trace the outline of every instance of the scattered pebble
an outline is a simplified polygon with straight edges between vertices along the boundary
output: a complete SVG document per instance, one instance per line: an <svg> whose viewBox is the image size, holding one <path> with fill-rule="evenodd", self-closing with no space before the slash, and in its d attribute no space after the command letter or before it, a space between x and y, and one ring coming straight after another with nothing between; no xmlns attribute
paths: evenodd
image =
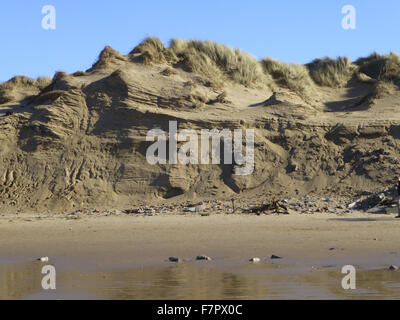
<svg viewBox="0 0 400 320"><path fill-rule="evenodd" d="M203 260L209 261L213 260L209 257L205 255L199 255L201 256L197 256L196 259L197 260Z"/></svg>
<svg viewBox="0 0 400 320"><path fill-rule="evenodd" d="M38 258L37 260L43 262L48 262L49 260L49 258L47 257L40 257L42 258Z"/></svg>

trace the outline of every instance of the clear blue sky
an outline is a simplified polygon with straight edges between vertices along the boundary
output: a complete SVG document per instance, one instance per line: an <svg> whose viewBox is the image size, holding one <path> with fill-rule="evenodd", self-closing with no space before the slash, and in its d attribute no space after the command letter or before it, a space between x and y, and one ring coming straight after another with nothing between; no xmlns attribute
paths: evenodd
<svg viewBox="0 0 400 320"><path fill-rule="evenodd" d="M400 51L400 0L344 0L250 0L246 2L234 0L203 0L199 1L185 0L112 0L108 1L76 0L0 0L0 33L2 48L0 52L0 81L5 81L15 75L25 75L33 77L44 75L53 75L55 71L72 72L89 68L105 45L110 45L125 55L146 36L155 36L167 43L170 38L201 39L217 41L248 52L258 57L270 56L286 62L306 63L317 57L346 55L353 59L367 55L374 51L385 53L392 51ZM41 28L42 6L51 4L57 9L57 26L55 31L47 31ZM341 26L342 15L341 8L348 3L356 7L357 13L357 30L344 30Z"/></svg>

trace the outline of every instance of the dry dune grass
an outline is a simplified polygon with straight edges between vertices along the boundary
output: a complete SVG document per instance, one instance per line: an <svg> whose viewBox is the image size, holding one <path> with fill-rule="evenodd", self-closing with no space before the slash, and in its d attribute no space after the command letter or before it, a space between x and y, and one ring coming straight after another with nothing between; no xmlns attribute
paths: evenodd
<svg viewBox="0 0 400 320"><path fill-rule="evenodd" d="M41 76L43 77L38 77L37 79L37 83L40 89L44 89L46 87L51 84L52 80L52 78L48 76Z"/></svg>
<svg viewBox="0 0 400 320"><path fill-rule="evenodd" d="M63 78L67 77L68 75L69 74L63 71L57 71L54 75L52 81L56 82L57 81L61 80Z"/></svg>
<svg viewBox="0 0 400 320"><path fill-rule="evenodd" d="M374 85L372 95L374 100L379 99L381 99L390 95L396 90L396 88L394 84L390 82L380 81L379 81L375 84Z"/></svg>
<svg viewBox="0 0 400 320"><path fill-rule="evenodd" d="M148 37L143 41L129 53L129 55L133 61L139 61L143 63L148 65L152 63L161 63L166 61L165 56L165 48L163 43L160 39L152 37Z"/></svg>
<svg viewBox="0 0 400 320"><path fill-rule="evenodd" d="M276 60L271 58L264 58L261 62L265 72L270 75L271 75L277 84L277 85L285 87L296 93L300 96L307 101L310 100L312 95L315 95L314 84L313 80L311 78L307 68L303 65L295 64L287 64Z"/></svg>
<svg viewBox="0 0 400 320"><path fill-rule="evenodd" d="M193 48L186 47L186 42L182 40L171 40L171 46L168 50L171 59L170 61L176 65L183 65L187 70L203 75L212 81L215 86L219 87L223 86L224 82L224 73L222 69L218 67L211 57L206 54L202 52L197 51Z"/></svg>
<svg viewBox="0 0 400 320"><path fill-rule="evenodd" d="M6 103L17 100L20 98L29 96L30 94L34 94L39 92L49 85L52 81L52 77L40 77L35 80L35 79L23 76L15 76L9 80L0 84L0 103Z"/></svg>
<svg viewBox="0 0 400 320"><path fill-rule="evenodd" d="M228 80L249 87L266 88L276 91L279 87L288 89L300 96L306 102L311 103L318 100L318 86L322 86L334 88L345 86L352 79L359 82L374 84L378 82L400 82L400 57L396 54L381 55L374 53L365 58L361 58L353 63L346 57L316 59L306 65L298 64L287 64L271 58L266 58L259 60L250 54L223 44L210 41L172 39L168 48L160 39L153 37L147 37L126 56L108 46L103 49L96 62L87 72L76 72L72 76L84 76L100 68L114 68L122 61L129 61L148 65L155 64L165 64L164 69L161 73L166 76L176 74L178 68L195 73L207 80L207 85L222 90ZM51 84L51 79L47 77L35 80L25 77L15 77L0 85L0 93L16 87L33 86L41 90ZM54 81L65 74L57 73L53 79ZM3 93L3 102L10 99Z"/></svg>
<svg viewBox="0 0 400 320"><path fill-rule="evenodd" d="M91 69L87 71L91 71L98 68L105 67L111 65L114 61L121 60L121 61L125 60L124 56L120 54L120 53L109 46L106 46L101 52L99 55L97 62L94 63Z"/></svg>
<svg viewBox="0 0 400 320"><path fill-rule="evenodd" d="M133 62L142 63L147 65L156 64L168 64L169 70L165 69L166 75L173 74L174 68L181 68L186 71L196 73L208 79L212 87L223 88L227 79L249 87L268 88L275 92L278 87L284 87L296 93L307 102L318 100L316 85L335 88L344 86L352 79L361 82L374 83L378 81L400 81L400 59L397 54L381 55L375 53L366 58L360 59L353 63L348 57L329 58L317 59L305 65L297 64L287 64L271 58L266 58L259 60L253 56L238 49L232 48L223 44L209 41L172 39L168 47L157 37L149 37L145 39L128 54L128 58ZM110 47L106 47L100 55L98 61L94 66L108 65L113 59L125 59L119 53Z"/></svg>
<svg viewBox="0 0 400 320"><path fill-rule="evenodd" d="M43 88L47 86L52 82L52 78L47 76L38 77L35 81L35 79L23 76L15 76L9 80L0 84L0 88L3 89L10 89L18 86L25 87L32 86L36 86L42 89Z"/></svg>
<svg viewBox="0 0 400 320"><path fill-rule="evenodd" d="M35 79L23 76L16 76L1 84L0 87L5 89L14 87L16 85L27 86L31 86L36 84L36 80Z"/></svg>
<svg viewBox="0 0 400 320"><path fill-rule="evenodd" d="M209 41L200 41L192 40L188 41L173 39L169 48L173 54L177 56L179 60L183 61L194 71L211 74L210 73L219 70L222 76L226 76L232 80L245 86L258 85L267 85L271 84L271 79L265 75L259 62L256 58L249 54L222 44Z"/></svg>
<svg viewBox="0 0 400 320"><path fill-rule="evenodd" d="M159 38L153 37L148 37L144 40L136 47L129 54L142 53L147 50L152 51L154 51L163 52L165 48L163 43Z"/></svg>
<svg viewBox="0 0 400 320"><path fill-rule="evenodd" d="M352 77L357 70L357 66L352 63L348 57L338 57L337 59L333 59L328 57L323 59L316 59L310 63L306 65L309 70L311 76L315 83L321 86L336 87L340 87L345 85Z"/></svg>
<svg viewBox="0 0 400 320"><path fill-rule="evenodd" d="M159 38L147 38L136 47L128 54L132 60L147 64L167 62L176 66L182 66L187 70L201 74L205 76L218 86L222 86L225 80L228 79L246 86L259 86L272 85L273 82L269 75L264 73L262 67L257 59L249 54L222 44L209 41L205 41L172 39L167 49Z"/></svg>
<svg viewBox="0 0 400 320"><path fill-rule="evenodd" d="M376 52L365 58L360 58L354 63L359 66L359 70L363 73L374 79L378 80L387 81L400 81L400 57L396 53L392 52L387 55L381 55Z"/></svg>

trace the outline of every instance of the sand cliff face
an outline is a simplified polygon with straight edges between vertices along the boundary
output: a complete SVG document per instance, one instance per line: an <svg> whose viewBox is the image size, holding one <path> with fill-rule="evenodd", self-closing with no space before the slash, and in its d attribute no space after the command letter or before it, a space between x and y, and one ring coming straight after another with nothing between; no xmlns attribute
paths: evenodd
<svg viewBox="0 0 400 320"><path fill-rule="evenodd" d="M215 197L226 198L238 195L251 198L263 195L267 197L310 193L344 195L374 190L393 182L393 176L397 175L400 131L400 114L397 107L400 97L397 89L374 101L366 99L374 89L375 83L350 83L342 88L319 87L314 101L310 102L287 88L247 87L228 80L221 86L215 86L203 75L167 62L143 63L142 59L123 56L107 47L91 70L70 75L59 72L48 86L44 87L34 81L15 81L0 93L0 108L3 115L0 119L0 205L4 211L65 211L80 207L126 207L136 202L211 198ZM180 129L192 129L199 133L201 129L255 129L254 172L249 176L234 175L235 165L226 164L204 165L150 165L146 159L146 151L150 144L145 138L148 131L157 128L168 131L170 121L177 121Z"/></svg>

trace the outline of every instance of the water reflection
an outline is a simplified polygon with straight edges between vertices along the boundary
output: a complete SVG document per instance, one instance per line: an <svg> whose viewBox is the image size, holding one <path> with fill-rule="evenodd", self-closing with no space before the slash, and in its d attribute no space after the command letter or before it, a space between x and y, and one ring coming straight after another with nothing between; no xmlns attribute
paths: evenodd
<svg viewBox="0 0 400 320"><path fill-rule="evenodd" d="M191 299L195 300L206 299L251 299L263 298L268 292L267 287L259 282L257 278L243 276L195 266L188 264L182 264L161 268L145 268L121 272L115 272L111 274L102 274L102 278L106 285L100 289L102 294L106 296L110 299ZM81 284L85 284L85 290L93 294L98 293L98 288L94 288L93 284L98 283L99 274L90 273L85 275L86 281L80 281Z"/></svg>
<svg viewBox="0 0 400 320"><path fill-rule="evenodd" d="M400 299L400 273L386 269L379 270L365 270L357 273L356 282L357 286L357 290L344 291L336 286L331 285L329 287L332 292L337 295L341 295L347 299L357 299L361 297L364 299ZM331 283L336 283L342 279L341 276L337 272L329 271L323 278L327 279L329 277Z"/></svg>
<svg viewBox="0 0 400 320"><path fill-rule="evenodd" d="M27 295L32 294L36 292L41 289L41 278L42 280L41 269L42 265L35 261L25 263L16 265L8 265L0 266L0 300L19 299L23 299Z"/></svg>
<svg viewBox="0 0 400 320"><path fill-rule="evenodd" d="M341 288L341 281L343 276L338 268L334 267L316 270L265 263L257 265L243 264L240 268L232 267L233 272L229 272L224 269L187 263L178 264L155 268L146 267L123 271L103 272L63 270L57 266L57 291L44 291L41 287L41 269L44 264L37 262L29 262L17 265L8 265L0 266L0 299L135 299L192 299L197 300L216 299L307 299L400 298L400 272L385 270L366 270L357 272L357 291L346 291Z"/></svg>

